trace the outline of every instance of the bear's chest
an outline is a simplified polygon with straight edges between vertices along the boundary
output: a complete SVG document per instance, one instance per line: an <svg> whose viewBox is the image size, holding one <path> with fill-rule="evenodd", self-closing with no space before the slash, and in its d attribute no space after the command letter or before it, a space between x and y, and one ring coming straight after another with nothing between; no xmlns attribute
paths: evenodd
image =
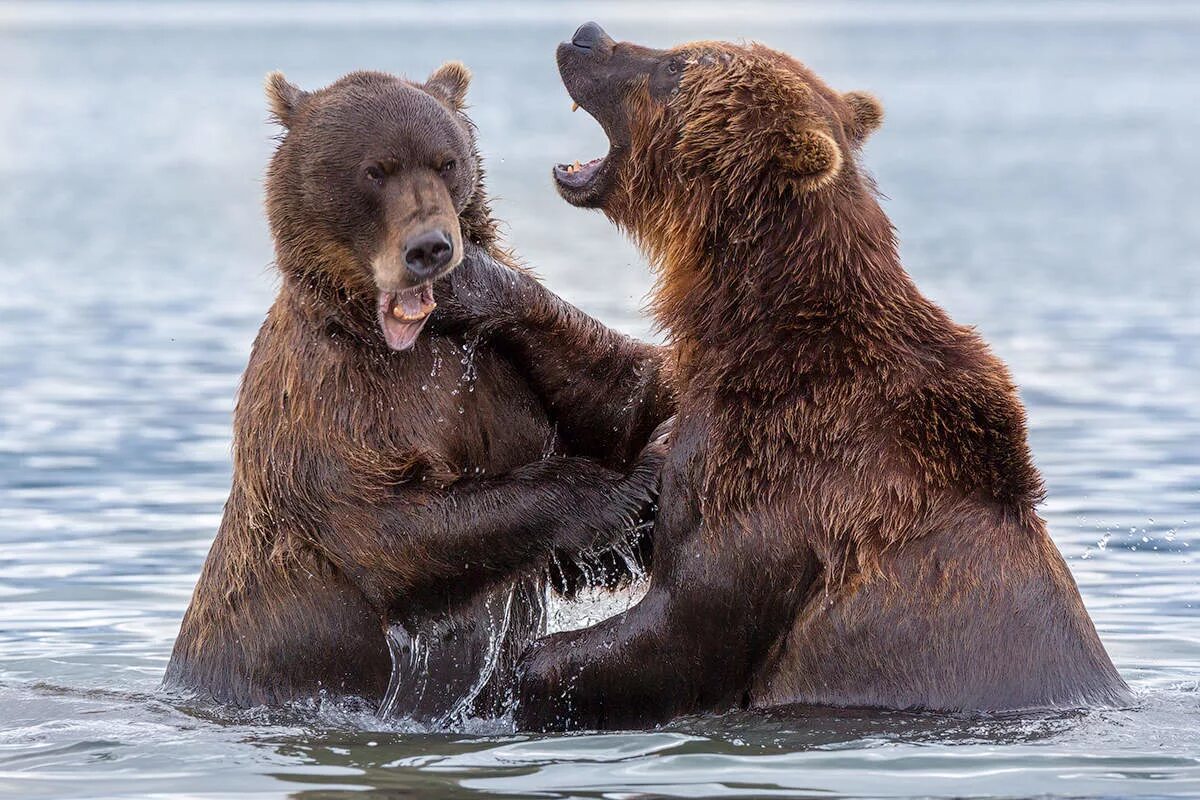
<svg viewBox="0 0 1200 800"><path fill-rule="evenodd" d="M413 360L393 380L407 384L406 403L394 409L392 424L400 426L426 454L461 476L472 477L501 474L555 452L558 444L554 429L540 401L517 371L491 348L444 337L432 337L412 351Z"/></svg>
<svg viewBox="0 0 1200 800"><path fill-rule="evenodd" d="M700 495L706 446L707 428L703 415L690 415L680 417L672 436L671 450L663 469L655 528L656 547L669 547L690 538L701 527L702 521Z"/></svg>

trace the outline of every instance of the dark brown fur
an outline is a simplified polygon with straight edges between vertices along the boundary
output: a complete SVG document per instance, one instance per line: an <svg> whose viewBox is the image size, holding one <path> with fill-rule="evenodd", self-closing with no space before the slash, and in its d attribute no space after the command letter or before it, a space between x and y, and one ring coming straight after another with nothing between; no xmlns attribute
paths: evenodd
<svg viewBox="0 0 1200 800"><path fill-rule="evenodd" d="M967 711L1121 702L1128 692L1104 651L1070 573L1035 510L1044 492L1026 442L1025 415L1008 371L971 329L956 324L919 292L899 262L894 232L856 158L858 146L883 118L877 102L864 93L838 94L792 58L764 47L703 42L658 52L592 35L588 47L561 45L558 59L568 91L616 138L599 178L584 189L564 184L564 196L580 205L598 206L642 246L659 274L653 308L678 357L679 416L660 497L651 588L638 607L587 630L555 635L537 644L524 663L518 720L534 728L606 728L644 726L687 713L796 703Z"/></svg>
<svg viewBox="0 0 1200 800"><path fill-rule="evenodd" d="M553 382L545 385L546 399L494 348L428 330L404 353L388 349L376 318L376 292L408 280L393 253L413 229L449 221L472 259L486 259L517 275L496 243L470 124L460 111L468 74L452 63L420 85L379 73L355 73L316 93L301 92L276 73L267 83L272 109L287 131L270 165L266 199L283 284L254 345L235 411L233 484L222 522L177 640L164 683L240 706L353 695L378 706L393 670L385 633L392 624L403 626L407 648L426 648L427 657L391 710L437 717L465 699L476 713L498 711L517 653L542 630L541 577L553 552L570 558L618 538L652 496L662 455L657 444L637 453L671 405L613 396L594 384L570 410L556 407ZM658 351L605 330L602 345L608 358L603 387L624 380L635 394L651 384L628 376L657 371ZM600 327L575 311L578 328L547 344L547 351L587 349ZM387 179L364 185L364 165L381 167ZM492 631L497 605L506 607L507 628ZM603 436L590 435L582 419L605 425Z"/></svg>

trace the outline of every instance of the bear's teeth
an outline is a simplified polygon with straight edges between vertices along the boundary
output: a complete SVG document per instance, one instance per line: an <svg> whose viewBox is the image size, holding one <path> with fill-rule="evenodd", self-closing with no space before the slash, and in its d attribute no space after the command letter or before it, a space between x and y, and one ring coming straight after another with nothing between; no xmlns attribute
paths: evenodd
<svg viewBox="0 0 1200 800"><path fill-rule="evenodd" d="M580 106L579 106L578 102L574 102L573 101L571 110L574 112L578 110Z"/></svg>

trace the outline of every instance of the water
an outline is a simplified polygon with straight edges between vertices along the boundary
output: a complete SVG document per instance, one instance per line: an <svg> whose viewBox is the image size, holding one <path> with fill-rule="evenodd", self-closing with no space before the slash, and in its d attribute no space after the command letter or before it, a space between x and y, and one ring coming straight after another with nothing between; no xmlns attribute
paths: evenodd
<svg viewBox="0 0 1200 800"><path fill-rule="evenodd" d="M1200 795L1200 225L1200 15L1192 6L1163 4L889 4L728 8L603 4L583 10L556 5L387 6L173 5L0 5L0 795L16 797L332 797L372 788L377 796L865 796ZM432 734L337 707L229 714L175 705L155 691L228 488L230 416L237 379L274 288L259 180L272 144L260 84L271 68L308 87L363 66L425 74L446 58L462 58L477 74L470 96L500 213L516 246L558 291L616 327L650 336L640 305L650 282L638 256L601 217L566 207L550 188L549 164L601 154L604 138L585 114L572 115L552 64L552 45L592 15L616 35L662 44L698 37L756 37L800 55L841 89L868 88L883 98L889 118L865 151L902 236L906 262L924 290L986 336L1011 366L1028 405L1033 446L1050 488L1044 510L1112 657L1138 695L1134 708L988 720L849 712L789 720L742 715L683 721L659 732L559 737L514 736L504 724L472 722L456 732Z"/></svg>

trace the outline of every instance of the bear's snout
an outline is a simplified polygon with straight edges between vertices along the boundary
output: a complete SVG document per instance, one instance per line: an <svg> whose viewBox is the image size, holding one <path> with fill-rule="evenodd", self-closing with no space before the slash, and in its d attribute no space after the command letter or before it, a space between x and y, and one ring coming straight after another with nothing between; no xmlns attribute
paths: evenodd
<svg viewBox="0 0 1200 800"><path fill-rule="evenodd" d="M379 291L392 292L435 281L456 267L462 257L462 232L455 204L444 181L429 170L405 170L392 177L384 188L380 239L371 262L376 287Z"/></svg>
<svg viewBox="0 0 1200 800"><path fill-rule="evenodd" d="M579 49L590 50L598 48L606 35L603 29L595 22L589 21L580 26L573 35L570 43Z"/></svg>
<svg viewBox="0 0 1200 800"><path fill-rule="evenodd" d="M451 261L454 255L454 242L449 232L439 228L435 228L420 233L408 239L405 244L404 261L409 271L420 280L429 280L437 276Z"/></svg>

